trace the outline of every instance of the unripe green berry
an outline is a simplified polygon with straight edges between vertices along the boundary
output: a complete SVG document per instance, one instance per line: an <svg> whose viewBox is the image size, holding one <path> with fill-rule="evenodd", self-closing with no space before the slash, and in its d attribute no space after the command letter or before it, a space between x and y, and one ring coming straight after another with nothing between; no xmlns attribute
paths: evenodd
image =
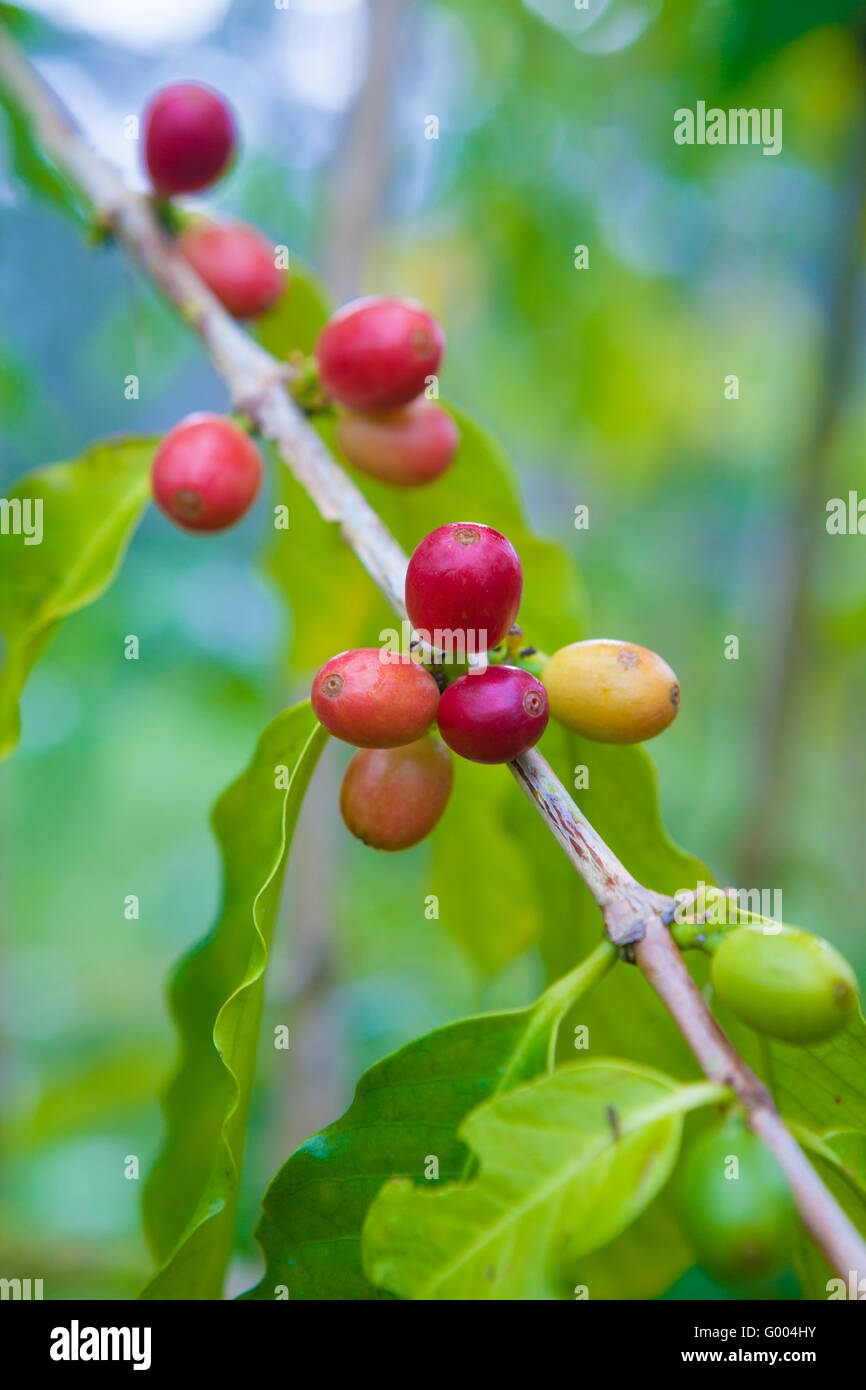
<svg viewBox="0 0 866 1390"><path fill-rule="evenodd" d="M544 668L541 678L548 694L551 715L566 727L594 741L620 744L642 742L662 732L676 716L680 703L680 687L675 673L659 655L639 645L611 639L598 639L573 643L556 651Z"/></svg>
<svg viewBox="0 0 866 1390"><path fill-rule="evenodd" d="M722 1281L736 1285L776 1274L794 1248L799 1233L796 1207L784 1174L774 1155L739 1117L733 1117L716 1133L698 1140L682 1165L679 1188L679 1204L682 1223L700 1264Z"/></svg>
<svg viewBox="0 0 866 1390"><path fill-rule="evenodd" d="M440 739L426 736L412 743L389 749L360 749L350 760L341 786L340 807L344 822L351 833L371 847L387 851L399 851L417 844L431 832L445 809L453 784L453 761L449 752Z"/></svg>
<svg viewBox="0 0 866 1390"><path fill-rule="evenodd" d="M710 960L710 979L718 1000L757 1031L780 1040L802 1044L825 1041L845 1026L856 1005L859 987L851 966L828 941L793 927L749 925L737 928L725 936Z"/></svg>

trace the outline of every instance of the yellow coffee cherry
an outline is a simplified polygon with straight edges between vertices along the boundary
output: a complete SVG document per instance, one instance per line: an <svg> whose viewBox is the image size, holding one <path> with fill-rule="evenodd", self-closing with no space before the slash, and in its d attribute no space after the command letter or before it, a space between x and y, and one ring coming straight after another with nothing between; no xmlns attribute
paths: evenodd
<svg viewBox="0 0 866 1390"><path fill-rule="evenodd" d="M592 639L571 644L556 651L543 670L541 678L548 694L551 715L568 728L590 739L602 742L624 744L642 742L662 732L676 716L680 703L680 687L674 671L659 655L637 644L611 639Z"/></svg>

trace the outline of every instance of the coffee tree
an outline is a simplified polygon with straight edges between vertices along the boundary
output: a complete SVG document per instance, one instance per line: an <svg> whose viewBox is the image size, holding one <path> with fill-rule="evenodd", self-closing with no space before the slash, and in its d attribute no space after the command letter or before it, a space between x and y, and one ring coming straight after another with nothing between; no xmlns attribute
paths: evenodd
<svg viewBox="0 0 866 1390"><path fill-rule="evenodd" d="M162 437L99 441L78 459L42 466L18 481L9 504L43 508L43 544L0 548L0 621L7 649L0 687L0 747L10 753L18 737L18 695L59 622L106 591L150 500L184 532L220 532L246 513L271 467L289 528L277 524L274 571L308 622L326 582L337 594L308 699L280 714L263 732L247 768L217 802L213 820L224 862L224 906L211 932L179 965L170 986L181 1055L165 1099L165 1143L147 1183L143 1218L157 1265L144 1298L218 1298L231 1252L271 940L295 822L329 736L355 746L334 811L363 843L395 854L433 834L452 883L451 927L479 966L492 974L533 942L538 924L509 920L509 853L525 854L540 917L556 920L543 945L550 983L532 1006L463 1018L411 1042L361 1075L349 1110L286 1158L264 1195L258 1235L267 1271L246 1298L554 1299L656 1296L694 1260L742 1292L793 1258L806 1296L826 1297L832 1278L866 1277L866 1038L853 971L828 941L748 912L664 835L651 766L640 744L668 730L680 707L680 682L663 657L631 642L582 637L567 559L529 532L508 466L497 447L468 419L437 399L446 335L431 313L409 298L369 297L334 310L308 271L286 271L258 229L195 216L172 198L208 189L239 155L235 121L224 97L192 82L157 92L144 115L142 149L152 194L132 194L88 145L8 36L0 37L0 83L23 180L132 256L196 333L228 392L226 415L190 413ZM578 809L562 784L576 764L590 769ZM405 643L383 630L377 590L397 613ZM493 891L501 905L478 934L478 896Z"/></svg>

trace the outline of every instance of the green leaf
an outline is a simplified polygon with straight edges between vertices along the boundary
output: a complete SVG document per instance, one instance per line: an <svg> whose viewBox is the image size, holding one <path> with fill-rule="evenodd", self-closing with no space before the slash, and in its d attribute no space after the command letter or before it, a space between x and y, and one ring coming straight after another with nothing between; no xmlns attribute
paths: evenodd
<svg viewBox="0 0 866 1390"><path fill-rule="evenodd" d="M535 891L535 877L518 832L509 826L508 802L521 793L501 767L483 766L455 758L454 782L448 810L433 835L433 890L438 898L439 921L483 973L492 977L539 940L543 928L545 904ZM478 865L491 866L489 871L478 872Z"/></svg>
<svg viewBox="0 0 866 1390"><path fill-rule="evenodd" d="M593 1300L650 1300L659 1298L694 1261L694 1256L683 1234L673 1200L668 1186L620 1236L603 1248L578 1259L570 1282L574 1288L585 1288Z"/></svg>
<svg viewBox="0 0 866 1390"><path fill-rule="evenodd" d="M81 194L67 174L55 165L43 151L33 133L32 122L28 113L20 104L15 95L0 79L0 100L12 172L23 186L34 196L46 202L62 213L70 216L78 223L88 227L90 222L87 199ZM8 23L10 15L0 13L0 21Z"/></svg>
<svg viewBox="0 0 866 1390"><path fill-rule="evenodd" d="M6 640L5 660L0 679L0 756L6 755L16 743L20 732L18 702L26 677L62 618L90 603L109 587L119 568L132 535L149 498L149 468L156 441L147 439L120 439L95 445L78 459L43 467L23 477L9 493L9 534L0 534L0 628ZM22 505L21 518L27 520L26 505L31 506L31 530L41 510L42 541L27 545L25 535L12 533L16 504Z"/></svg>
<svg viewBox="0 0 866 1390"><path fill-rule="evenodd" d="M291 256L289 285L275 305L254 321L251 331L260 343L277 358L285 361L294 350L310 355L322 326L333 310L328 292L322 283L309 268Z"/></svg>
<svg viewBox="0 0 866 1390"><path fill-rule="evenodd" d="M822 1134L815 1133L802 1125L792 1124L793 1132L807 1153L825 1184L861 1233L866 1235L866 1134L861 1130L829 1130ZM796 1263L805 1299L825 1299L830 1295L840 1296L839 1286L829 1282L840 1278L810 1236L804 1231L802 1245ZM850 1283L846 1281L843 1295L851 1297Z"/></svg>
<svg viewBox="0 0 866 1390"><path fill-rule="evenodd" d="M244 1297L269 1301L284 1287L292 1299L368 1299L386 1297L364 1278L360 1257L361 1229L367 1207L386 1177L414 1172L421 1181L428 1155L436 1155L441 1179L462 1176L470 1157L455 1133L459 1122L478 1102L544 1069L564 1009L604 973L613 960L613 949L603 942L586 962L543 994L534 1006L464 1019L415 1040L373 1066L360 1078L352 1105L342 1118L309 1140L282 1165L264 1198L262 1220L256 1233L266 1258L267 1270L262 1282Z"/></svg>
<svg viewBox="0 0 866 1390"><path fill-rule="evenodd" d="M109 1128L129 1113L151 1103L166 1061L156 1039L149 1038L104 1056L65 1065L45 1085L35 1107L28 1097L19 1108L9 1107L0 1127L0 1139L6 1152L27 1150L46 1144L54 1144L70 1135L102 1126Z"/></svg>
<svg viewBox="0 0 866 1390"><path fill-rule="evenodd" d="M863 1212L866 1216L866 1132L854 1130L828 1131L823 1135L817 1135L802 1126L792 1125L792 1129L802 1146L814 1156L831 1166L838 1175L846 1181L856 1196L860 1199Z"/></svg>
<svg viewBox="0 0 866 1390"><path fill-rule="evenodd" d="M820 1135L841 1130L866 1132L866 1025L858 1010L842 1031L826 1042L807 1046L788 1044L761 1037L712 999L713 1011L743 1057L770 1087L779 1110L793 1124Z"/></svg>
<svg viewBox="0 0 866 1390"><path fill-rule="evenodd" d="M144 1291L143 1298L218 1298L232 1245L234 1212L262 1013L263 985L281 885L294 827L309 779L327 737L306 701L281 714L263 733L249 767L216 803L213 820L224 863L224 902L216 927L179 965L171 987L171 1005L182 1042L181 1060L166 1097L167 1138L145 1188L145 1220L148 1238L161 1268Z"/></svg>
<svg viewBox="0 0 866 1390"><path fill-rule="evenodd" d="M866 1131L866 1026L858 1010L844 1030L826 1043L811 1047L798 1047L773 1041L768 1044L769 1073L777 1103L786 1117L823 1128L848 1128Z"/></svg>
<svg viewBox="0 0 866 1390"><path fill-rule="evenodd" d="M721 1099L726 1089L706 1082L687 1085L635 1064L606 1059L573 1064L479 1106L461 1125L459 1135L480 1159L478 1179L427 1192L400 1178L386 1183L370 1208L362 1235L364 1267L372 1282L407 1298L462 1300L565 1298L579 1259L615 1239L649 1204L669 1177L677 1156L684 1112Z"/></svg>
<svg viewBox="0 0 866 1390"><path fill-rule="evenodd" d="M274 543L265 563L268 572L281 592L291 616L291 673L311 673L337 652L354 646L375 644L380 629L395 624L394 614L341 536L338 527L323 521L309 497L270 448L269 452L275 463L277 501L289 509L289 530L274 531Z"/></svg>

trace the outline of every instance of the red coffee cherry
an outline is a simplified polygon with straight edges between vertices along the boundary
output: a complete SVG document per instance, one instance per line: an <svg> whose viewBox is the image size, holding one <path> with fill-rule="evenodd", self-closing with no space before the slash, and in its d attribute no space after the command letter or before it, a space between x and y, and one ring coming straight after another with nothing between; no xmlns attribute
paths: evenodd
<svg viewBox="0 0 866 1390"><path fill-rule="evenodd" d="M398 486L415 486L432 481L449 467L459 443L459 431L452 417L438 405L421 397L400 408L375 414L345 413L338 420L336 435L339 448L349 462L368 475Z"/></svg>
<svg viewBox="0 0 866 1390"><path fill-rule="evenodd" d="M259 453L248 435L228 418L216 414L198 413L187 417L165 435L154 457L152 467L152 491L158 506L172 520L186 530L207 532L221 530L233 524L245 513L253 501L260 485L261 467Z"/></svg>
<svg viewBox="0 0 866 1390"><path fill-rule="evenodd" d="M273 305L283 292L287 278L285 272L275 267L273 246L258 230L243 223L217 224L202 222L190 227L179 239L179 249L187 261L231 315L240 319L257 316Z"/></svg>
<svg viewBox="0 0 866 1390"><path fill-rule="evenodd" d="M354 836L373 848L389 851L399 851L417 844L433 829L445 809L453 784L453 765L450 753L439 739L426 735L422 739L399 748L387 749L364 748L355 753L348 765L341 788L340 807L344 822Z"/></svg>
<svg viewBox="0 0 866 1390"><path fill-rule="evenodd" d="M462 675L446 688L439 703L438 724L442 738L453 751L472 761L491 764L509 762L532 748L543 733L548 721L548 704L546 692L540 682L526 670L508 666L492 666L481 672Z"/></svg>
<svg viewBox="0 0 866 1390"><path fill-rule="evenodd" d="M352 409L367 411L390 409L407 403L424 390L427 377L436 373L444 350L444 335L437 321L414 300L371 296L350 302L335 313L321 331L315 349L322 386L335 400Z"/></svg>
<svg viewBox="0 0 866 1390"><path fill-rule="evenodd" d="M381 651L376 648L362 648L343 652L332 658L316 673L311 692L313 709L320 722L336 737L362 748L391 748L413 742L426 732L435 717L439 696L438 686L431 675L409 657Z"/></svg>
<svg viewBox="0 0 866 1390"><path fill-rule="evenodd" d="M144 115L144 159L154 189L163 196L200 191L214 183L227 167L235 151L236 135L231 112L221 96L207 87L193 83L181 83L164 88L153 97Z"/></svg>
<svg viewBox="0 0 866 1390"><path fill-rule="evenodd" d="M431 532L415 549L408 566L405 595L408 614L415 630L430 633L432 643L436 631L454 633L456 640L464 640L469 653L489 649L502 641L517 616L522 592L522 570L516 550L506 537L491 527L478 523L462 522L444 525Z"/></svg>

